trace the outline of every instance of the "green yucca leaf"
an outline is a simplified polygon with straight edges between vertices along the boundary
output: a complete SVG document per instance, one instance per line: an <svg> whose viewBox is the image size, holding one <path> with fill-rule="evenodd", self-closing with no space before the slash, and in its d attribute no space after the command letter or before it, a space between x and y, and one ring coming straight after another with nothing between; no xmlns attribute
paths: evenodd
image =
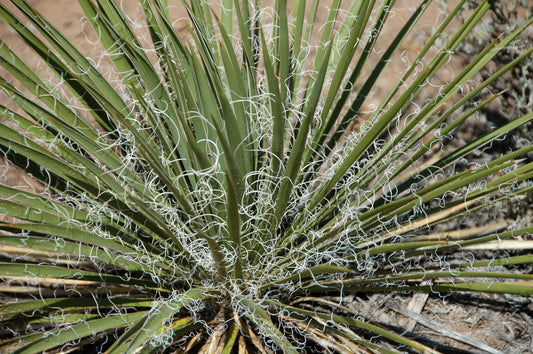
<svg viewBox="0 0 533 354"><path fill-rule="evenodd" d="M71 279L77 279L91 281L105 281L111 284L148 285L152 285L153 283L149 281L139 280L133 280L123 279L118 276L105 275L74 269L68 269L60 267L26 264L20 264L0 263L0 267L4 277L34 277L37 279L45 279L49 277Z"/></svg>
<svg viewBox="0 0 533 354"><path fill-rule="evenodd" d="M81 338L110 329L125 327L136 321L144 315L147 311L143 311L125 315L123 314L80 323L72 326L70 328L57 330L46 337L41 333L38 340L32 339L31 343L15 351L15 353L38 353L61 344L67 343L75 339Z"/></svg>
<svg viewBox="0 0 533 354"><path fill-rule="evenodd" d="M111 250L123 253L134 252L134 249L130 248L110 239L105 238L95 234L70 225L68 227L54 224L47 225L41 224L30 224L17 223L13 224L3 224L2 229L19 229L29 231L35 230L35 231L49 235L55 235L64 239L81 242L90 245L107 248ZM21 239L21 245L27 240ZM7 242L7 239L3 239L2 242ZM41 247L46 247L46 245L42 245Z"/></svg>
<svg viewBox="0 0 533 354"><path fill-rule="evenodd" d="M228 337L224 346L222 349L222 354L230 354L237 341L238 336L240 331L239 332L239 327L233 324L228 332Z"/></svg>
<svg viewBox="0 0 533 354"><path fill-rule="evenodd" d="M244 299L240 302L250 311L245 315L264 332L265 332L266 336L276 343L284 352L297 354L299 352L296 349L280 331L277 327L272 321L269 314L264 310L262 306L248 299Z"/></svg>
<svg viewBox="0 0 533 354"><path fill-rule="evenodd" d="M417 350L422 351L422 346L401 336L395 334L390 332L385 329L376 326L372 324L368 323L355 319L342 316L335 316L334 314L332 319L330 314L320 313L316 313L298 308L293 306L290 306L278 303L274 301L268 301L273 304L280 306L284 308L306 316L319 318L327 321L331 319L337 323L360 328L366 330L376 333L399 343L404 344Z"/></svg>
<svg viewBox="0 0 533 354"><path fill-rule="evenodd" d="M75 311L84 309L109 308L119 306L123 306L134 305L140 307L151 307L152 302L150 299L136 298L130 297L132 298L106 299L96 299L91 302L86 299L70 298L56 298L36 300L17 302L0 306L0 315L3 320L12 319L26 313L30 314L36 311L40 314L45 315L51 312L57 312L59 307L64 311Z"/></svg>
<svg viewBox="0 0 533 354"><path fill-rule="evenodd" d="M521 94L504 92L507 76L518 76L528 93L526 72L533 52L524 35L533 23L533 17L526 11L503 31L487 33L489 40L462 64L451 61L477 30L487 31L506 5L487 0L457 2L426 26L424 19L437 13L435 1L422 0L399 17L397 1L331 1L328 8L322 1L197 1L139 0L137 19L116 0L78 0L103 49L102 57L86 57L66 35L26 0L0 4L0 20L22 40L17 43L0 33L0 130L1 176L21 175L20 182L0 181L0 351L20 353L96 350L109 353L196 352L236 353L319 352L437 352L441 345L420 332L413 336L399 324L393 325L370 313L380 310L362 294L430 293L432 302L451 293L511 294L520 298L533 295L531 240L533 229L519 215L533 193L530 130L533 114ZM520 113L465 142L455 138L502 101L516 107ZM393 73L401 53L418 35L423 42L401 72ZM505 137L519 137L502 152L491 147ZM364 314L348 303L351 298L370 309ZM179 17L187 18L186 32L175 30ZM20 42L40 61L38 71ZM444 76L437 91L430 87ZM452 65L454 73L441 75Z"/></svg>
<svg viewBox="0 0 533 354"><path fill-rule="evenodd" d="M145 343L155 332L161 328L162 323L166 322L177 312L184 306L192 301L201 299L205 297L202 293L202 289L194 289L185 293L178 298L155 307L133 326L128 329L113 345L109 350L110 353L116 352L117 353L130 351L135 348L142 347ZM190 323L191 319L185 319L184 324Z"/></svg>
<svg viewBox="0 0 533 354"><path fill-rule="evenodd" d="M309 97L303 114L302 124L296 132L296 138L292 147L291 154L285 170L285 178L282 179L279 191L279 197L274 216L281 221L281 215L286 209L292 190L294 183L297 182L297 174L301 167L303 155L308 138L308 134L311 126L312 120L318 105L318 102L327 71L327 66L331 52L331 45L328 45L323 60L322 65L319 69Z"/></svg>

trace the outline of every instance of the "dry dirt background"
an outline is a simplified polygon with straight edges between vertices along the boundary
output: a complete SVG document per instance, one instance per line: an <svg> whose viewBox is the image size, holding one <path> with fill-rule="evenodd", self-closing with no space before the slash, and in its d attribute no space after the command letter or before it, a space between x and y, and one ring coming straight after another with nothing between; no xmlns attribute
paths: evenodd
<svg viewBox="0 0 533 354"><path fill-rule="evenodd" d="M365 317L399 328L402 328L416 336L421 336L442 344L437 350L450 353L488 352L501 353L533 353L533 305L531 299L511 296L458 294L442 298L434 294L413 296L409 294L392 296L377 294L366 298L352 297L351 305ZM83 13L77 2L72 0L30 0L29 2L62 31L86 56L97 57L102 48L97 45L96 36L90 31L88 22L83 19ZM429 10L409 41L400 48L400 57L393 61L384 80L380 81L370 104L379 100L406 66L404 60L412 60L421 48L424 39L442 14L440 8L436 6ZM38 72L45 72L33 53L18 40L16 34L0 23L0 37L11 45ZM398 10L394 12L386 29L386 38L390 40L397 30L399 25L405 21L418 1L410 0L399 0L395 6ZM19 171L8 169L0 162L0 182L30 188L39 188L29 178ZM437 87L440 81L447 81L462 67L468 58L464 54L450 62L433 83ZM123 0L122 5L132 18L137 18L139 11L135 0ZM467 140L479 132L479 126L469 126L457 136L462 140ZM525 218L527 224L531 224L530 214L532 208L526 208L518 218ZM182 35L186 35L186 23L178 20L175 25ZM185 14L178 8L174 13L177 19ZM427 89L422 99L430 97L434 91ZM386 41L379 44L378 49L385 48ZM0 0L4 5L10 2L6 0ZM321 16L325 16L326 11L320 11Z"/></svg>

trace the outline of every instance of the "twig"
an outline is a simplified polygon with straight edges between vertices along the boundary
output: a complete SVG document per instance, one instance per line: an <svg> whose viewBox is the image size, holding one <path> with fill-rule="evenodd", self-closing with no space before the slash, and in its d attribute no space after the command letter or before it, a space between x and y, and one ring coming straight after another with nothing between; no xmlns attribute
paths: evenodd
<svg viewBox="0 0 533 354"><path fill-rule="evenodd" d="M419 323L420 324L437 332L441 335L451 338L463 343L470 345L474 347L485 351L489 353L498 354L503 354L502 352L474 339L472 339L445 326L441 323L436 323L435 321L429 320L423 316L417 313L407 309L401 309L397 304L389 303L388 302L387 306L394 311Z"/></svg>

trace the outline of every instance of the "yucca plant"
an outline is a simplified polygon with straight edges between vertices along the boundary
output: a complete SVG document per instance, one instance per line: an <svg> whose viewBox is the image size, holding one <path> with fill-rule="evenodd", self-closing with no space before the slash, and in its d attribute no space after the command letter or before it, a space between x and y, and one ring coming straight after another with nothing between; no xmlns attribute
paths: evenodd
<svg viewBox="0 0 533 354"><path fill-rule="evenodd" d="M76 350L118 352L354 352L435 351L422 341L404 336L401 328L370 321L343 300L349 294L463 292L533 295L533 276L511 268L533 262L529 252L496 252L512 240L526 240L533 231L493 220L481 226L474 218L504 203L518 201L532 191L533 163L524 158L533 146L522 147L480 163L468 163L471 154L533 119L531 112L459 148L446 149L454 131L500 94L495 92L487 101L476 102L476 96L533 52L530 48L467 91L461 90L497 53L513 45L533 17L482 50L428 101L417 99L473 28L489 14L494 1L482 1L471 12L462 12L467 0L460 1L427 37L419 55L371 110L366 101L431 1L422 0L375 63L369 60L395 1L354 1L341 11L340 0L329 5L327 21L319 27L316 18L325 8L322 2L295 0L289 12L286 0L278 0L269 6L256 2L224 0L216 5L197 0L182 3L190 21L186 39L173 28L172 4L166 0L140 0L145 22L132 22L113 0L78 0L106 52L101 60L87 58L25 0L11 0L18 10L0 4L0 17L32 48L55 76L49 80L40 76L3 42L0 46L1 88L10 101L0 106L0 143L6 168L22 167L33 179L34 190L1 184L0 262L2 339L0 350L20 353L61 352ZM462 25L449 25L460 11L466 18ZM475 220L470 226L452 221Z"/></svg>

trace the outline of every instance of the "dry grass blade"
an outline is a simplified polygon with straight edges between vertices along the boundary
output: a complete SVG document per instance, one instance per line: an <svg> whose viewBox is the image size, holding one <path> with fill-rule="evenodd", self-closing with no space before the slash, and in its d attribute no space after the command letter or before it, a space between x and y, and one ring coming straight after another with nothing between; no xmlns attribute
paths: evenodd
<svg viewBox="0 0 533 354"><path fill-rule="evenodd" d="M495 354L502 354L502 352L490 347L483 343L469 337L465 335L452 330L440 323L436 323L425 318L424 316L406 308L402 308L396 305L389 304L387 306L393 310L414 321L434 331L440 335L447 337L452 338L458 341L469 345L473 347L484 351L488 353Z"/></svg>

